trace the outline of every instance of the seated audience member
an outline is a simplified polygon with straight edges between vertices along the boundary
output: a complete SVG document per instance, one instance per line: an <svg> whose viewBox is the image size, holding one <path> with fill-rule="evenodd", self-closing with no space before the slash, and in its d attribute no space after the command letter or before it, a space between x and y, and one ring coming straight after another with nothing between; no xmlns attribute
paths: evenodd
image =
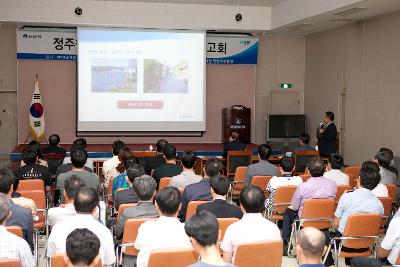
<svg viewBox="0 0 400 267"><path fill-rule="evenodd" d="M60 154L64 155L66 154L66 150L63 148L59 146L60 140L60 139L59 135L55 134L51 134L48 140L49 144L48 146L42 148L41 153L44 154Z"/></svg>
<svg viewBox="0 0 400 267"><path fill-rule="evenodd" d="M133 189L136 195L139 199L137 206L131 207L124 210L123 214L121 214L117 220L116 226L114 230L115 235L117 239L121 239L123 234L125 223L128 219L147 218L154 218L159 217L158 212L153 202L153 199L156 193L156 182L151 176L144 175L133 180Z"/></svg>
<svg viewBox="0 0 400 267"><path fill-rule="evenodd" d="M380 197L387 197L389 196L387 187L383 184L380 182L379 182L377 186L372 190L371 191L372 194L379 198ZM371 168L375 170L378 174L380 171L379 165L375 162L369 161L367 161L362 164L362 168ZM381 181L381 177L379 173L379 175L380 179L378 180Z"/></svg>
<svg viewBox="0 0 400 267"><path fill-rule="evenodd" d="M336 182L337 185L349 185L349 176L345 173L343 172L344 166L344 162L343 158L340 154L334 153L330 155L330 158L329 163L327 167L327 171L324 173L324 177L332 180Z"/></svg>
<svg viewBox="0 0 400 267"><path fill-rule="evenodd" d="M43 159L41 150L41 146L39 142L35 140L32 140L28 145L26 148L27 149L29 148L35 150L37 154L37 159L36 163L43 166L48 167L48 165L47 161ZM26 163L22 159L20 166L22 166L26 165Z"/></svg>
<svg viewBox="0 0 400 267"><path fill-rule="evenodd" d="M75 175L72 175L65 179L64 184L64 190L63 194L65 207L56 207L48 209L47 219L48 225L51 227L58 223L66 220L75 216L76 213L74 205L74 199L75 195L81 188L85 187L85 182Z"/></svg>
<svg viewBox="0 0 400 267"><path fill-rule="evenodd" d="M295 150L295 152L300 151L315 151L315 148L313 147L309 144L310 140L310 138L309 134L305 133L303 133L299 138L299 145Z"/></svg>
<svg viewBox="0 0 400 267"><path fill-rule="evenodd" d="M269 146L265 145L258 145L258 150L259 162L252 164L247 167L247 170L244 182L244 186L246 187L250 185L253 177L256 176L278 176L278 167L268 162L268 160L271 154L271 149Z"/></svg>
<svg viewBox="0 0 400 267"><path fill-rule="evenodd" d="M16 182L15 187L18 187L19 180L34 179L43 179L46 189L50 189L52 183L51 176L50 172L48 168L37 163L38 159L38 154L36 150L28 147L22 153L22 157L25 165L20 167L16 170L16 174L17 178L15 181Z"/></svg>
<svg viewBox="0 0 400 267"><path fill-rule="evenodd" d="M112 191L112 195L114 199L118 188L119 189L124 189L129 188L129 179L127 175L127 171L129 168L133 168L137 169L137 175L140 176L144 174L144 168L143 166L139 164L139 162L137 158L132 156L128 156L130 157L127 157L123 164L124 168L124 170L121 174L114 178L113 182Z"/></svg>
<svg viewBox="0 0 400 267"><path fill-rule="evenodd" d="M210 212L218 218L236 218L240 219L244 216L241 210L238 206L231 204L226 201L226 196L230 188L230 180L226 176L222 175L215 175L210 178L211 192L212 197L213 201L199 205L197 208L197 211L205 210Z"/></svg>
<svg viewBox="0 0 400 267"><path fill-rule="evenodd" d="M352 214L369 213L378 213L383 215L384 209L380 200L372 194L371 190L373 190L379 182L380 178L379 172L377 172L376 168L370 166L364 163L360 171L360 176L357 180L357 189L352 192L349 192L342 195L339 201L335 214L335 218L332 226L337 229L340 237L343 233L348 219ZM354 250L344 247L343 246L342 251L346 252L346 251L350 252ZM346 258L346 264L350 265L350 259ZM370 248L362 249L357 250L360 252L368 250ZM328 262L331 262L331 257Z"/></svg>
<svg viewBox="0 0 400 267"><path fill-rule="evenodd" d="M307 167L312 177L305 182L298 185L291 202L291 206L285 210L283 217L283 222L282 235L284 242L284 244L288 244L290 239L292 223L297 219L301 217L304 202L308 199L335 199L337 191L337 187L336 183L332 180L323 177L325 170L325 164L321 159L316 157L311 159L307 164Z"/></svg>
<svg viewBox="0 0 400 267"><path fill-rule="evenodd" d="M303 182L302 178L298 176L293 176L293 172L295 164L293 157L284 156L281 160L281 169L280 173L282 173L281 177L275 176L271 178L266 188L269 193L269 197L267 198L265 203L265 207L268 211L272 211L272 204L274 203L276 191L278 187L283 186L287 186L292 185L297 186Z"/></svg>
<svg viewBox="0 0 400 267"><path fill-rule="evenodd" d="M156 156L154 157L150 157L145 160L146 164L145 163L145 168L146 174L150 175L152 171L153 170L162 165L165 163L164 150L165 145L168 143L167 140L163 139L161 139L157 141L156 146Z"/></svg>
<svg viewBox="0 0 400 267"><path fill-rule="evenodd" d="M200 182L186 186L183 192L182 197L182 206L180 214L180 217L183 222L185 219L187 207L190 201L201 200L210 201L212 200L211 191L210 178L216 175L220 174L223 168L222 162L215 157L207 160L205 164L204 170L205 176Z"/></svg>
<svg viewBox="0 0 400 267"><path fill-rule="evenodd" d="M176 164L176 147L169 143L164 145L164 155L166 162L163 164L154 169L154 171L152 177L156 180L157 184L157 188L158 188L161 178L166 177L172 177L182 173L182 168L181 166Z"/></svg>
<svg viewBox="0 0 400 267"><path fill-rule="evenodd" d="M103 163L102 170L103 175L105 180L105 184L107 187L109 179L115 177L119 175L121 173L117 170L117 166L122 162L119 159L119 155L120 151L125 145L125 143L120 140L117 140L113 142L112 147L113 158L107 160Z"/></svg>
<svg viewBox="0 0 400 267"><path fill-rule="evenodd" d="M327 248L325 244L326 244L326 239L324 233L317 229L312 227L306 227L301 229L297 238L296 251L297 258L299 263L300 263L300 267L324 267L325 265L321 263L321 258L325 253Z"/></svg>
<svg viewBox="0 0 400 267"><path fill-rule="evenodd" d="M380 247L378 250L378 258L385 259L386 257L390 264L395 265L400 252L400 217L396 217L391 220L391 221L387 230L384 238L381 243Z"/></svg>
<svg viewBox="0 0 400 267"><path fill-rule="evenodd" d="M392 158L391 158L390 154L385 151L379 151L375 156L375 162L379 164L381 180L381 183L386 185L387 184L397 184L397 175L394 173L388 170L390 166Z"/></svg>
<svg viewBox="0 0 400 267"><path fill-rule="evenodd" d="M223 152L223 157L226 158L228 153L228 151L245 151L246 149L246 145L240 142L239 139L239 133L234 131L230 134L229 141L225 142L224 141Z"/></svg>
<svg viewBox="0 0 400 267"><path fill-rule="evenodd" d="M86 139L82 138L79 138L75 140L72 145L71 150L77 149L81 149L87 152L87 144ZM92 160L88 158L85 164L85 166L92 170L94 170L94 165ZM70 163L72 162L70 157L65 157L63 163L64 164Z"/></svg>
<svg viewBox="0 0 400 267"><path fill-rule="evenodd" d="M32 216L35 217L37 213L37 207L34 201L31 199L23 197L22 196L17 190L17 189L18 188L13 186L13 192L11 196L11 199L13 203L24 208L31 210ZM18 186L18 185L19 184L15 185Z"/></svg>
<svg viewBox="0 0 400 267"><path fill-rule="evenodd" d="M6 222L11 216L11 206L12 204L9 198L4 194L0 192L0 259L18 259L21 263L21 267L30 267L35 266L35 264L30 247L26 241L18 236L7 231L6 227Z"/></svg>
<svg viewBox="0 0 400 267"><path fill-rule="evenodd" d="M97 174L91 172L87 172L84 168L85 164L87 160L87 151L80 149L75 149L71 151L71 161L73 166L72 170L66 173L60 174L57 179L57 188L64 190L64 183L65 179L73 175L78 177L85 183L87 187L97 189L100 183L99 178Z"/></svg>
<svg viewBox="0 0 400 267"><path fill-rule="evenodd" d="M100 248L100 254L102 258L102 263L105 265L111 265L115 263L114 245L112 236L109 229L93 217L97 209L99 202L97 191L95 189L86 187L79 189L74 198L74 206L77 214L73 217L56 224L53 228L47 242L47 257L51 258L58 253L66 252L66 240L69 234L74 230L80 228L86 228L94 233L100 240L101 245Z"/></svg>
<svg viewBox="0 0 400 267"><path fill-rule="evenodd" d="M166 187L159 191L156 196L156 207L160 215L159 219L152 221L147 221L139 227L137 236L134 247L139 251L137 258L137 267L146 267L147 265L150 254L153 250L160 249L168 249L191 248L190 238L186 234L184 228L184 224L179 221L177 217L181 203L181 195L178 189L174 187Z"/></svg>
<svg viewBox="0 0 400 267"><path fill-rule="evenodd" d="M100 248L100 241L98 237L94 233L84 227L83 229L76 229L71 232L68 236L66 240L66 262L68 267L93 267L97 265L101 259L99 254Z"/></svg>
<svg viewBox="0 0 400 267"><path fill-rule="evenodd" d="M234 262L236 250L238 245L244 243L248 243L260 241L281 240L280 230L277 225L266 219L265 219L261 213L263 209L265 200L264 192L258 187L250 185L250 186L241 191L239 199L241 208L244 214L241 220L230 225L227 229L220 247L223 251L223 259L229 263Z"/></svg>
<svg viewBox="0 0 400 267"><path fill-rule="evenodd" d="M141 165L137 165L137 167L129 167L126 172L127 176L126 180L128 184L128 188L118 191L116 193L114 200L114 205L116 209L117 210L118 210L120 205L122 204L133 203L137 203L139 200L136 195L132 186L135 178L139 177L144 175L144 169Z"/></svg>
<svg viewBox="0 0 400 267"><path fill-rule="evenodd" d="M383 147L383 148L380 149L379 152L383 152L388 154L390 158L391 163L390 164L388 168L387 169L392 172L397 176L398 176L398 170L397 168L393 166L393 162L394 154L392 150L388 148Z"/></svg>
<svg viewBox="0 0 400 267"><path fill-rule="evenodd" d="M184 189L186 186L191 184L200 182L203 178L202 176L198 175L195 174L193 169L196 162L196 154L192 151L183 151L181 159L181 163L183 170L181 174L172 177L171 181L169 185L169 186L173 186L175 187Z"/></svg>
<svg viewBox="0 0 400 267"><path fill-rule="evenodd" d="M6 226L18 226L22 228L23 236L33 251L33 219L31 213L31 211L25 208L19 206L11 202L11 216L6 222ZM7 168L2 167L4 168L0 168L0 193L7 195L7 197L11 199L11 196L13 191L14 177L11 171Z"/></svg>
<svg viewBox="0 0 400 267"><path fill-rule="evenodd" d="M217 219L214 215L209 212L203 210L199 211L188 220L185 224L185 232L190 238L191 243L193 248L200 257L200 262L189 266L190 267L234 267L234 265L226 263L221 256L220 251L217 245L219 234L219 225Z"/></svg>

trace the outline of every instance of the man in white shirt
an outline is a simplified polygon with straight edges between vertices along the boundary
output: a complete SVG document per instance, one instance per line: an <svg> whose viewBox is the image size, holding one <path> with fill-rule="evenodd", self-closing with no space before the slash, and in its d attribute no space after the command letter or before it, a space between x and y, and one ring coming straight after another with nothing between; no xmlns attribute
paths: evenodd
<svg viewBox="0 0 400 267"><path fill-rule="evenodd" d="M239 199L241 208L244 214L242 219L239 221L234 223L228 227L220 247L223 251L223 257L225 261L229 263L234 262L235 255L238 244L261 241L276 240L281 240L281 236L279 228L273 223L263 217L261 213L265 200L264 192L258 187L250 185L251 186L245 188L241 193Z"/></svg>
<svg viewBox="0 0 400 267"><path fill-rule="evenodd" d="M181 204L181 195L178 189L174 187L167 187L158 191L156 198L156 207L160 215L159 219L143 223L139 228L135 244L135 248L139 250L137 258L137 267L146 267L148 263L149 257L152 251L158 249L190 248L191 248L190 238L185 234L184 225L179 221L177 217Z"/></svg>
<svg viewBox="0 0 400 267"><path fill-rule="evenodd" d="M381 258L387 258L387 259L391 264L395 265L400 252L400 217L395 217L397 218L393 218L389 225L388 229L384 238L381 244L381 248L378 251L378 257Z"/></svg>
<svg viewBox="0 0 400 267"><path fill-rule="evenodd" d="M276 191L278 187L283 186L295 185L296 186L302 183L303 182L301 177L297 176L293 176L293 170L295 165L294 160L292 157L291 157L286 156L282 157L281 162L280 173L282 173L282 177L275 176L271 178L266 188L269 193L269 195L268 199L266 199L265 203L265 207L269 212L272 208L272 204L274 203Z"/></svg>
<svg viewBox="0 0 400 267"><path fill-rule="evenodd" d="M5 224L7 220L11 217L11 200L4 194L0 192L0 259L19 259L22 267L29 267L36 266L32 255L31 250L27 242L23 239L7 231Z"/></svg>
<svg viewBox="0 0 400 267"><path fill-rule="evenodd" d="M103 162L102 171L103 175L105 178L106 179L105 184L108 184L108 180L109 176L108 174L111 170L116 168L120 162L119 158L118 157L121 147L122 149L125 145L125 143L124 142L120 140L113 141L112 148L113 157L109 159Z"/></svg>
<svg viewBox="0 0 400 267"><path fill-rule="evenodd" d="M323 176L324 177L332 180L336 182L337 185L349 185L349 176L345 173L342 171L344 167L344 162L343 158L340 154L336 153L334 153L330 155L330 160L326 171Z"/></svg>
<svg viewBox="0 0 400 267"><path fill-rule="evenodd" d="M181 163L183 170L181 174L172 177L169 186L172 186L183 189L188 185L200 182L203 178L202 176L198 175L195 174L193 168L196 162L196 154L192 151L183 151L181 159Z"/></svg>
<svg viewBox="0 0 400 267"><path fill-rule="evenodd" d="M105 265L111 265L115 263L114 245L112 236L110 230L94 218L93 216L99 203L98 195L96 190L92 188L85 188L80 189L76 194L74 198L74 206L77 214L72 218L66 220L55 225L48 239L47 246L47 257L52 258L55 254L67 251L66 250L66 240L69 234L74 230L78 228L86 228L94 233L100 240L101 245L100 248L100 255L102 259L102 263Z"/></svg>
<svg viewBox="0 0 400 267"><path fill-rule="evenodd" d="M64 185L64 193L63 191L65 207L58 207L50 208L47 215L48 225L51 227L58 223L74 217L76 213L74 205L74 196L81 188L85 187L85 183L78 177L74 175L72 175L65 180Z"/></svg>
<svg viewBox="0 0 400 267"><path fill-rule="evenodd" d="M81 149L86 151L87 145L86 139L82 138L77 138L73 143L71 149L71 151L75 149ZM85 166L90 169L93 170L94 170L94 164L92 160L91 159L87 159L86 163L85 161ZM67 164L72 162L72 161L70 156L64 158L63 164Z"/></svg>

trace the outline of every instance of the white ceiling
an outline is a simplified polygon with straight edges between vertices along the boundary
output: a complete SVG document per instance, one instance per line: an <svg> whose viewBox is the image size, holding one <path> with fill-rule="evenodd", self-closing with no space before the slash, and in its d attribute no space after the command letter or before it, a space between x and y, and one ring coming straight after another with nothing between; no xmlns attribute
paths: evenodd
<svg viewBox="0 0 400 267"><path fill-rule="evenodd" d="M236 5L238 4L238 0L101 0L104 1L120 1L141 2L147 2L168 3L192 4L220 5ZM279 4L287 0L239 0L241 6L267 6L271 7Z"/></svg>

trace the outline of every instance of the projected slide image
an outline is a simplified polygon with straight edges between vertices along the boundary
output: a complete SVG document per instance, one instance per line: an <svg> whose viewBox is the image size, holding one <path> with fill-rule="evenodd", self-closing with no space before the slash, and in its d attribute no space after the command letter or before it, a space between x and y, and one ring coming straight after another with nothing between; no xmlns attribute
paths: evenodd
<svg viewBox="0 0 400 267"><path fill-rule="evenodd" d="M188 93L188 64L187 60L181 60L175 63L170 64L154 59L144 59L144 93Z"/></svg>
<svg viewBox="0 0 400 267"><path fill-rule="evenodd" d="M137 59L112 59L96 58L92 59L91 72L91 76L92 92L97 93L137 93Z"/></svg>

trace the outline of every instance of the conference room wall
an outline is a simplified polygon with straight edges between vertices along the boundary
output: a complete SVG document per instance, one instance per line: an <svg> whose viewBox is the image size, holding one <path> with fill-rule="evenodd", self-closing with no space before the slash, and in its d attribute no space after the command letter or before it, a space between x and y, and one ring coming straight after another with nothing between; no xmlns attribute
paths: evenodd
<svg viewBox="0 0 400 267"><path fill-rule="evenodd" d="M400 11L374 19L306 36L306 47L305 112L308 116L309 131L315 134L315 129L322 118L322 113L327 110L333 110L338 116L337 124L344 124L346 130L342 149L344 154L346 163L353 164L372 159L379 148L385 146L391 148L396 155L400 155L400 140L398 136L400 129L400 92L399 88L400 80L400 38L398 31L400 24ZM340 93L344 92L343 88L346 88L346 102L342 109ZM344 113L345 123L339 116Z"/></svg>

